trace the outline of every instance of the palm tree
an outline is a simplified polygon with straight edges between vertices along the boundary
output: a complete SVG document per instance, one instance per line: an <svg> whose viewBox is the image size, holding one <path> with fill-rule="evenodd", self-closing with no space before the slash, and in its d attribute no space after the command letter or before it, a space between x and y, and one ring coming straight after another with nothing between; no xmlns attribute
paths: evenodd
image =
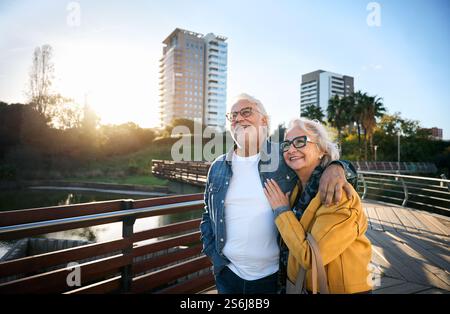
<svg viewBox="0 0 450 314"><path fill-rule="evenodd" d="M313 104L309 104L302 106L301 112L301 116L313 120L315 119L322 123L324 122L323 120L325 116L320 106Z"/></svg>
<svg viewBox="0 0 450 314"><path fill-rule="evenodd" d="M365 160L368 160L367 151L367 139L370 143L370 148L373 155L373 134L375 130L376 124L376 119L383 116L386 110L382 102L382 98L375 96L369 96L365 93L361 99L362 112L361 113L361 124L364 130L364 138L365 156Z"/></svg>
<svg viewBox="0 0 450 314"><path fill-rule="evenodd" d="M332 127L336 127L338 134L338 141L341 145L341 136L343 128L351 122L350 116L351 108L348 102L342 99L338 95L334 95L329 101L329 104L327 108L327 113L328 121Z"/></svg>
<svg viewBox="0 0 450 314"><path fill-rule="evenodd" d="M359 158L361 158L361 134L362 122L363 104L363 100L367 97L367 93L362 93L361 91L357 91L357 92L349 96L348 97L352 107L353 108L352 113L352 118L353 122L355 122L357 126L358 141L359 153Z"/></svg>

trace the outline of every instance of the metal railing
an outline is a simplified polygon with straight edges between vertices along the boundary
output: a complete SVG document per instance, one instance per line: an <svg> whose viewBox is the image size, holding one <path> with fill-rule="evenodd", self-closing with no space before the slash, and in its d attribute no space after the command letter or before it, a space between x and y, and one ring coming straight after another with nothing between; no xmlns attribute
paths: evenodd
<svg viewBox="0 0 450 314"><path fill-rule="evenodd" d="M0 212L0 240L21 239L27 237L117 222L122 222L122 238L96 243L0 262L0 294L11 293L65 293L69 294L86 293L195 293L214 286L214 278L210 269L211 264L208 258L201 252L202 248L199 229L201 213L203 206L203 194L187 195L155 198L140 200L120 200L82 204ZM191 217L180 222L172 223L144 231L134 232L134 225L137 219L181 213L193 212ZM70 287L67 282L68 275L73 271L73 262L77 263L80 275L80 286Z"/></svg>
<svg viewBox="0 0 450 314"><path fill-rule="evenodd" d="M183 161L179 162L164 160L152 160L152 171L153 175L165 178L170 180L174 180L183 182L199 186L205 186L208 170L211 164L210 162L187 162Z"/></svg>
<svg viewBox="0 0 450 314"><path fill-rule="evenodd" d="M374 172L358 171L358 191L361 195L361 199L371 199L432 212L447 216L450 216L450 180L434 178Z"/></svg>
<svg viewBox="0 0 450 314"><path fill-rule="evenodd" d="M199 292L214 285L214 278L210 268L211 264L209 260L201 251L199 226L203 204L203 193L188 195L163 197L140 200L121 200L0 212L0 240L9 240L117 222L122 222L122 237L104 242L89 244L37 255L0 262L0 294L9 293L138 293L142 292L163 293L176 293ZM450 180L393 174L359 171L359 179L358 190L364 198L377 200L430 211L449 216L450 198ZM210 164L179 163L175 165L170 162L161 161L156 164L161 174L183 173L172 177L185 182L196 181L199 185L203 183ZM147 230L135 232L134 226L137 219L175 214L187 212L194 212L190 219L168 224ZM81 287L68 287L67 277L74 268L67 265L77 261L81 275ZM153 243L141 243L151 239Z"/></svg>
<svg viewBox="0 0 450 314"><path fill-rule="evenodd" d="M358 171L359 181L357 189L363 199L371 199L441 214L446 216L450 216L450 180L444 179L414 176L391 173L363 171ZM206 162L178 162L163 160L154 160L152 171L154 175L182 182L201 186L205 184L210 163Z"/></svg>
<svg viewBox="0 0 450 314"><path fill-rule="evenodd" d="M405 174L420 173L424 174L427 173L436 173L438 170L435 164L430 162L401 162L373 161L352 161L352 162L358 171L372 171L390 173L401 173Z"/></svg>

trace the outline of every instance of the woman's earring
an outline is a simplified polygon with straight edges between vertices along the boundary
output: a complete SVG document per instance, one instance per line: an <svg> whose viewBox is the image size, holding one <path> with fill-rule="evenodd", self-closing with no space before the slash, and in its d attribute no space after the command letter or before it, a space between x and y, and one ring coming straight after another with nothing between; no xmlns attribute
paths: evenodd
<svg viewBox="0 0 450 314"><path fill-rule="evenodd" d="M324 155L321 155L321 157L320 155L318 159L321 160L322 160Z"/></svg>

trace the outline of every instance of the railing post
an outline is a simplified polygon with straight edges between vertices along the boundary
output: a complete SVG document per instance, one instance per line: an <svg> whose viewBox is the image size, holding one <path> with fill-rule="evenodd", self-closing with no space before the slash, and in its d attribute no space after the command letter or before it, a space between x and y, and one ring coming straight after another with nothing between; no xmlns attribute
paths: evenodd
<svg viewBox="0 0 450 314"><path fill-rule="evenodd" d="M129 293L131 290L132 279L133 275L132 272L132 268L133 260L131 263L123 267L121 271L122 282L121 293ZM137 219L133 216L126 216L123 220L122 237L125 239L131 239L134 234L134 224ZM124 256L128 256L132 255L133 246L133 242L131 240L130 243L127 247L122 250L122 253ZM123 210L132 209L133 207L133 200L123 200Z"/></svg>
<svg viewBox="0 0 450 314"><path fill-rule="evenodd" d="M445 174L442 174L440 175L441 179L446 180L447 180L447 176L446 178ZM450 184L448 181L447 183L447 188L450 193ZM441 188L442 187L443 187L444 182L442 180L440 183Z"/></svg>
<svg viewBox="0 0 450 314"><path fill-rule="evenodd" d="M363 174L359 173L359 175L361 178L361 180L363 184L363 196L362 194L361 199L365 199L367 191L367 185Z"/></svg>
<svg viewBox="0 0 450 314"><path fill-rule="evenodd" d="M404 199L402 203L403 208L405 206L406 206L408 199L408 190L407 186L404 181L403 178L400 178L400 180L401 180L404 192Z"/></svg>

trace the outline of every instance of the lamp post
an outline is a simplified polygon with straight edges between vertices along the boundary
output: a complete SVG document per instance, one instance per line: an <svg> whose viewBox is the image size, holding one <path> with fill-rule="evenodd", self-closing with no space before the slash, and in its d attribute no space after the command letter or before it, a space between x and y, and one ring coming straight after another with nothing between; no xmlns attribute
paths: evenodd
<svg viewBox="0 0 450 314"><path fill-rule="evenodd" d="M400 141L401 131L399 128L397 135L398 133L398 172L400 175Z"/></svg>
<svg viewBox="0 0 450 314"><path fill-rule="evenodd" d="M378 145L374 145L374 150L375 156L374 154L375 163L377 160L377 151Z"/></svg>

